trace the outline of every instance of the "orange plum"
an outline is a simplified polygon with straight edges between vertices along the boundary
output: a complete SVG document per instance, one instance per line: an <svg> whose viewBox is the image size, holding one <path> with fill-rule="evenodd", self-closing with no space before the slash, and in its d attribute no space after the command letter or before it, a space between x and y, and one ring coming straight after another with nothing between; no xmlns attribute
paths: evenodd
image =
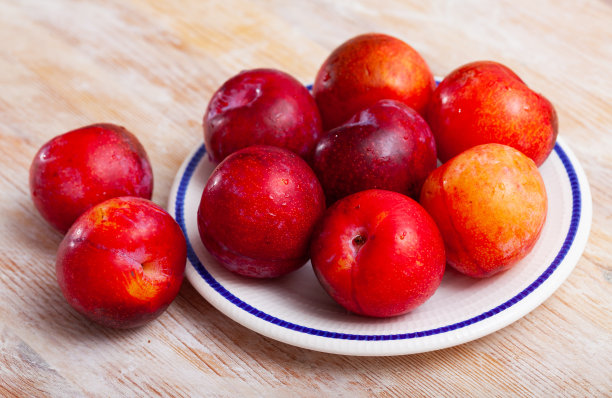
<svg viewBox="0 0 612 398"><path fill-rule="evenodd" d="M547 196L543 180L534 162L516 149L500 144L484 144L470 148L433 171L423 185L420 202L435 220L444 238L448 264L464 274L477 278L488 277L511 267L528 254L538 239L546 218L547 208Z"/></svg>
<svg viewBox="0 0 612 398"><path fill-rule="evenodd" d="M399 39L385 34L370 33L357 36L342 44L332 52L319 69L313 85L313 93L322 117L324 130L329 130L339 125L364 108L382 99L391 99L399 101L414 109L423 116L435 86L433 76L427 64L420 54L409 45Z"/></svg>

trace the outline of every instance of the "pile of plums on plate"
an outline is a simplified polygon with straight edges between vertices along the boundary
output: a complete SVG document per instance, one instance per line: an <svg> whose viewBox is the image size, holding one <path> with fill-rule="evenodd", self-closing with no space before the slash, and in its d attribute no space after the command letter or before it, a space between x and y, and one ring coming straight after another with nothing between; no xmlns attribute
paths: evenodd
<svg viewBox="0 0 612 398"><path fill-rule="evenodd" d="M466 275L478 278L489 277L513 266L531 251L541 232L548 208L544 183L538 169L552 151L557 135L557 117L552 104L530 88L505 65L489 61L472 62L453 71L437 85L427 64L417 51L401 40L384 34L364 34L351 39L336 48L319 68L311 92L286 72L270 69L246 70L229 79L213 94L203 118L204 138L210 161L218 163L204 187L197 216L200 239L211 254L230 271L251 278L276 278L302 267L310 259L319 282L334 300L352 313L377 317L395 316L412 310L430 298L439 286L447 264Z"/></svg>
<svg viewBox="0 0 612 398"><path fill-rule="evenodd" d="M384 318L405 313L424 303L439 287L446 264L471 277L485 278L513 266L531 250L540 234L548 210L545 187L538 170L555 145L558 119L550 102L528 88L516 74L498 62L471 62L451 72L437 87L426 63L416 51L397 38L380 34L365 34L347 41L331 53L318 71L311 92L288 73L270 69L247 70L229 79L214 93L204 116L204 137L209 160L218 164L204 187L196 219L204 246L226 269L249 278L275 278L296 270L310 259L316 276L332 298L352 313ZM101 325L122 328L138 326L158 317L175 298L183 280L187 245L178 223L164 210L152 202L153 175L147 154L138 139L123 127L111 124L94 124L59 135L42 146L30 167L30 187L33 204L48 223L65 235L57 253L56 276L65 299L79 312Z"/></svg>
<svg viewBox="0 0 612 398"><path fill-rule="evenodd" d="M46 221L65 236L59 246L56 262L56 276L63 294L70 305L91 320L108 327L125 328L140 326L157 317L167 308L177 295L183 279L186 260L186 241L180 228L171 215L150 200L153 188L153 174L149 159L143 147L136 137L123 127L112 124L95 124L71 131L55 137L43 145L37 153L30 168L30 192L35 206Z"/></svg>

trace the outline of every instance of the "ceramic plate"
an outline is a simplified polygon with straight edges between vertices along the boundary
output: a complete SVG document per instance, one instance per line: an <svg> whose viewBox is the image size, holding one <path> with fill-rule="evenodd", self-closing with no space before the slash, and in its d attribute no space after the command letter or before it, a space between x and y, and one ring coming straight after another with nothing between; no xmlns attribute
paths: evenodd
<svg viewBox="0 0 612 398"><path fill-rule="evenodd" d="M173 184L168 207L184 231L188 244L187 278L202 296L228 317L250 329L269 337L289 344L323 352L353 355L396 355L422 352L450 347L476 339L496 331L517 320L538 306L558 288L571 272L584 250L591 225L592 205L588 182L579 163L562 139L558 139L555 149L540 169L546 186L549 203L547 219L541 235L532 252L513 268L488 279L476 280L461 275L448 267L440 287L427 302L408 314L388 319L372 319L348 313L331 299L319 284L309 263L297 271L275 280L253 280L230 273L216 262L201 243L197 226L197 211L204 185L215 166L209 162L203 144L189 155L180 169Z"/></svg>

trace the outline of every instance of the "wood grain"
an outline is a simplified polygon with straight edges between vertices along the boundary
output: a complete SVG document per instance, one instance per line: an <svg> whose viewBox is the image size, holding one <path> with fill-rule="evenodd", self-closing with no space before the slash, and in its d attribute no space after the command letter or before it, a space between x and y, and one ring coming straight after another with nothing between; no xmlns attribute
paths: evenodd
<svg viewBox="0 0 612 398"><path fill-rule="evenodd" d="M0 236L0 396L305 396L612 396L612 207L612 3L608 1L395 1L313 1L305 2L226 0L222 2L187 0L176 2L133 0L120 1L24 0L0 2ZM208 304L187 282L166 313L145 327L129 331L106 330L82 319L64 300L54 278L54 256L61 237L43 222L28 197L28 168L37 149L55 135L92 122L116 122L136 133L152 160L155 182L154 201L164 206L176 171L191 149L202 142L201 119L210 96L221 83L242 69L272 67L286 71L305 83L312 82L319 66L332 49L352 36L369 31L387 32L405 40L422 54L435 74L442 76L465 62L489 58L509 65L534 89L545 94L555 104L560 120L560 133L586 169L593 197L593 227L586 250L570 277L552 297L527 316L498 332L472 342L444 350L408 356L368 358L330 355L297 348L265 338L231 321Z"/></svg>

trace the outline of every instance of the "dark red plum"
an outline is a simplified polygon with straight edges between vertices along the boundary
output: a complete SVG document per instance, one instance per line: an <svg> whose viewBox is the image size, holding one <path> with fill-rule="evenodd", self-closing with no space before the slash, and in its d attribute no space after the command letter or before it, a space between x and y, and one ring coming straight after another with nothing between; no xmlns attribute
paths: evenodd
<svg viewBox="0 0 612 398"><path fill-rule="evenodd" d="M272 69L255 69L244 71L225 82L214 94L208 105L203 121L205 144L211 160L218 163L235 151L248 146L257 144L283 147L296 153L308 161L322 132L322 128L320 114L313 97L301 83L287 73Z"/></svg>
<svg viewBox="0 0 612 398"><path fill-rule="evenodd" d="M432 134L426 122L416 111L400 102L392 100L381 100L353 116L349 121L327 133L319 142L315 151L313 166L325 192L328 204L350 194L369 189L384 189L398 192L414 198L418 198L422 184L437 164L435 142Z"/></svg>
<svg viewBox="0 0 612 398"><path fill-rule="evenodd" d="M257 278L269 278L281 276L302 266L308 259L308 246L314 226L325 210L325 201L322 189L315 175L306 162L294 153L282 148L257 145L234 152L215 168L204 188L198 211L198 228L203 244L216 259L229 270L241 275Z"/></svg>

